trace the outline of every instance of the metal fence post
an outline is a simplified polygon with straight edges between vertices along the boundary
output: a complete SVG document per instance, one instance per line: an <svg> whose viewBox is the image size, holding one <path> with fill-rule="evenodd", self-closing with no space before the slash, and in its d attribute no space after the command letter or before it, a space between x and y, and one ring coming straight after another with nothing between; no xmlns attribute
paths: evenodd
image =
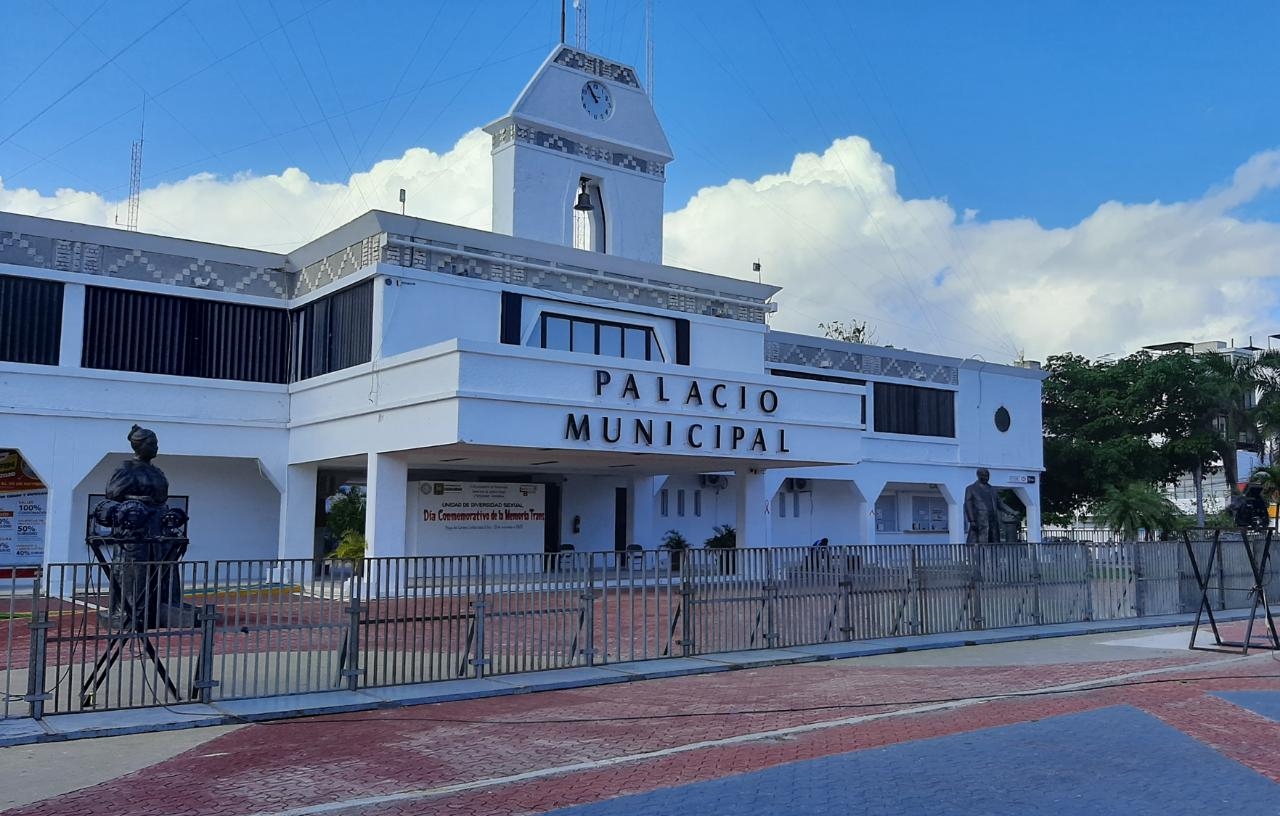
<svg viewBox="0 0 1280 816"><path fill-rule="evenodd" d="M595 575L594 560L589 553L587 557L585 586L580 594L581 611L583 619L583 627L585 642L585 648L581 649L580 653L585 656L587 665L594 666L595 625L594 604L596 598L595 591Z"/></svg>
<svg viewBox="0 0 1280 816"><path fill-rule="evenodd" d="M779 637L777 622L777 601L779 594L778 578L772 552L766 550L763 554L766 562L765 581L763 587L765 610L765 643L768 648L775 648Z"/></svg>
<svg viewBox="0 0 1280 816"><path fill-rule="evenodd" d="M486 556L479 556L477 578L479 583L477 597L472 603L474 622L474 635L473 652L474 656L471 662L477 679L482 679L485 675L485 668L487 664L485 657L485 624L487 587L486 570Z"/></svg>
<svg viewBox="0 0 1280 816"><path fill-rule="evenodd" d="M680 607L679 611L681 622L681 655L687 657L693 655L695 651L693 617L694 598L693 575L694 559L690 558L693 552L685 552L682 565L680 587Z"/></svg>
<svg viewBox="0 0 1280 816"><path fill-rule="evenodd" d="M852 641L856 639L854 630L853 613L854 600L853 561L854 556L846 555L842 558L844 566L841 573L841 579L838 585L841 591L842 615L842 623L840 630L845 641Z"/></svg>
<svg viewBox="0 0 1280 816"><path fill-rule="evenodd" d="M42 570L38 570L33 582L32 595L32 617L29 625L30 639L28 686L24 700L28 703L31 719L38 720L43 717L45 701L52 697L45 689L45 680L48 630L51 626L48 617L48 610L39 608L42 591Z"/></svg>
<svg viewBox="0 0 1280 816"><path fill-rule="evenodd" d="M926 591L920 566L918 551L915 544L908 545L910 558L910 572L908 578L908 588L912 601L912 608L910 626L912 634L922 634L924 625L923 618L924 598L922 597Z"/></svg>
<svg viewBox="0 0 1280 816"><path fill-rule="evenodd" d="M1096 564L1091 548L1082 542L1075 544L1079 550L1079 556L1080 562L1083 566L1084 617L1084 621L1095 621L1094 599L1095 569Z"/></svg>
<svg viewBox="0 0 1280 816"><path fill-rule="evenodd" d="M966 551L971 561L971 568L969 577L970 583L969 591L972 601L970 605L972 626L976 630L985 630L985 617L983 605L984 597L984 562L994 560L987 557L991 553L990 545L976 544L966 545Z"/></svg>
<svg viewBox="0 0 1280 816"><path fill-rule="evenodd" d="M1043 577L1039 557L1038 547L1034 544L1028 542L1026 546L1028 551L1028 557L1031 575L1033 598L1033 619L1037 625L1043 623L1041 589Z"/></svg>
<svg viewBox="0 0 1280 816"><path fill-rule="evenodd" d="M196 612L196 621L200 631L200 645L195 674L191 689L193 697L206 704L210 703L212 698L211 690L218 684L212 678L215 630L217 617L217 608L215 604L205 604Z"/></svg>
<svg viewBox="0 0 1280 816"><path fill-rule="evenodd" d="M1133 592L1133 602L1132 606L1137 617L1143 617L1145 613L1145 597L1146 589L1144 577L1144 565L1141 545L1135 541L1122 545L1130 550L1131 572L1134 587Z"/></svg>
<svg viewBox="0 0 1280 816"><path fill-rule="evenodd" d="M346 679L347 688L352 691L357 691L359 684L359 678L362 672L359 666L359 631L361 623L361 586L366 578L369 565L365 559L355 562L350 603L347 611L349 618L346 645L346 660L340 675Z"/></svg>

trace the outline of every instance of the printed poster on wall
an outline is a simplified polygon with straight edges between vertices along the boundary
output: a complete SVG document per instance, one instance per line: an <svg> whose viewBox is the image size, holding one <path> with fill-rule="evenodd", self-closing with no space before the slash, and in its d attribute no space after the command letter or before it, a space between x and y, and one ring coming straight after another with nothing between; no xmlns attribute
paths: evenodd
<svg viewBox="0 0 1280 816"><path fill-rule="evenodd" d="M422 554L434 554L444 552L499 553L542 552L544 539L545 490L542 484L526 483L428 481L419 483L420 500L418 550Z"/></svg>
<svg viewBox="0 0 1280 816"><path fill-rule="evenodd" d="M43 484L16 451L0 451L0 567L34 565L42 563L47 505L47 492Z"/></svg>

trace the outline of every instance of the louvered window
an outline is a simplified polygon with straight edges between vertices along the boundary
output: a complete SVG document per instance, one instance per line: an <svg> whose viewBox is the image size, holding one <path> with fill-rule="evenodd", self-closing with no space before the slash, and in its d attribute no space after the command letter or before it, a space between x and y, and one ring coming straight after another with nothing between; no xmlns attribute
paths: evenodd
<svg viewBox="0 0 1280 816"><path fill-rule="evenodd" d="M288 354L288 313L283 309L100 287L87 287L82 365L89 368L207 378L276 383L286 382Z"/></svg>
<svg viewBox="0 0 1280 816"><path fill-rule="evenodd" d="M52 365L58 365L62 317L63 284L59 282L12 276L0 276L0 361Z"/></svg>
<svg viewBox="0 0 1280 816"><path fill-rule="evenodd" d="M370 361L372 348L373 282L367 281L308 303L292 311L292 377L295 381L317 376Z"/></svg>

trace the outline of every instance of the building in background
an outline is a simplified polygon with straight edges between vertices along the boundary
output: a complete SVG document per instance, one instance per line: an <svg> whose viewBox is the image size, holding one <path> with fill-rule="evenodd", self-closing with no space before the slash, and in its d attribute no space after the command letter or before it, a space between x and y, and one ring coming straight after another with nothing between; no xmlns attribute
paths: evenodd
<svg viewBox="0 0 1280 816"><path fill-rule="evenodd" d="M315 557L327 499L343 485L361 484L367 492L369 553L375 556L655 548L666 530L677 529L697 546L723 523L736 528L738 546L964 541L962 495L980 466L1023 502L1028 537L1038 539L1042 449L1039 370L770 331L777 287L661 265L663 189L671 148L633 68L561 44L555 48L508 112L492 124L494 233L373 210L285 255L13 214L0 214L0 446L35 481L40 513L22 528L44 546L0 549L5 561L86 561L85 524L94 496L127 452L126 432L134 421L156 430L173 495L189 497L191 559Z"/></svg>

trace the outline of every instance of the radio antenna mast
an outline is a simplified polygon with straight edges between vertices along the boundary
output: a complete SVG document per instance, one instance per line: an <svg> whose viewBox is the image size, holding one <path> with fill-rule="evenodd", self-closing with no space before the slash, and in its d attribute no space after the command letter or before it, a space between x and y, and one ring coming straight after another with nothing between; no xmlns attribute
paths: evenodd
<svg viewBox="0 0 1280 816"><path fill-rule="evenodd" d="M654 93L653 22L653 0L646 0L645 16L646 46L646 72L645 76L648 96L652 102Z"/></svg>
<svg viewBox="0 0 1280 816"><path fill-rule="evenodd" d="M576 12L576 44L578 48L583 51L589 51L588 24L588 4L587 0L574 0L573 4Z"/></svg>
<svg viewBox="0 0 1280 816"><path fill-rule="evenodd" d="M137 231L140 200L141 170L145 132L145 108L146 100L144 95L142 110L142 119L140 130L139 139L131 144L130 181L129 192L126 204L126 218L123 226L129 231ZM121 223L117 212L116 223Z"/></svg>

